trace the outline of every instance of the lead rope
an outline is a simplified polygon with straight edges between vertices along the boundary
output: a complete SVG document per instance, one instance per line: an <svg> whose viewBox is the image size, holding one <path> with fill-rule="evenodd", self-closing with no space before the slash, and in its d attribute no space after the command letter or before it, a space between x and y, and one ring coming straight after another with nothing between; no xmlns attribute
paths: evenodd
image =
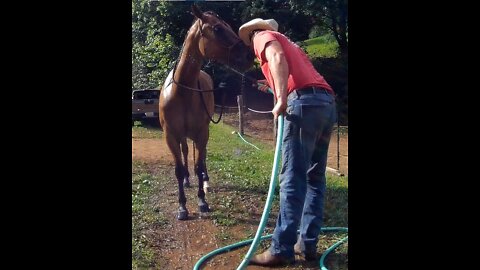
<svg viewBox="0 0 480 270"><path fill-rule="evenodd" d="M213 114L211 117L208 111L208 109L204 100L203 93L202 91L199 92L201 99L202 103L209 119L212 123L217 124L219 123L222 117L224 109L225 101L225 92L223 92L222 99L222 105L220 114L219 118L215 121L213 118ZM199 84L199 88L200 88L200 84L198 83Z"/></svg>

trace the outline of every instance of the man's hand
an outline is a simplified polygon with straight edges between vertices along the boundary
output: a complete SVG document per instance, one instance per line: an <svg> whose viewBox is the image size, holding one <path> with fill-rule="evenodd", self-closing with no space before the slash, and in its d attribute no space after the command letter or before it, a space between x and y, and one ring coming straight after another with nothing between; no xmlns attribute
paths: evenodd
<svg viewBox="0 0 480 270"><path fill-rule="evenodd" d="M270 88L268 82L265 80L259 80L256 82L258 90L262 91L263 92L268 93L268 91Z"/></svg>
<svg viewBox="0 0 480 270"><path fill-rule="evenodd" d="M275 120L277 119L280 114L285 114L285 113L287 106L287 102L282 99L279 99L276 104L272 111L272 113L274 116Z"/></svg>

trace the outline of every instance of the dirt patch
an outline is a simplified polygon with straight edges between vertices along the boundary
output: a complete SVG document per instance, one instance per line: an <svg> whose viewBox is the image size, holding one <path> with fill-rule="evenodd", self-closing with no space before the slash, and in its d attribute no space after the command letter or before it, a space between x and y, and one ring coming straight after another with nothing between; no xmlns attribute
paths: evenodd
<svg viewBox="0 0 480 270"><path fill-rule="evenodd" d="M210 204L212 212L206 217L200 217L196 202L196 185L192 183L194 187L186 189L187 205L189 212L189 221L176 221L177 199L177 188L173 171L170 165L165 165L162 160L155 163L148 162L149 174L159 176L161 182L154 195L151 199L152 206L162 218L162 222L154 222L144 233L149 240L150 247L154 250L159 269L191 270L202 256L216 249L253 237L258 225L265 201L264 195L252 194L232 191L227 188L221 187L216 188L207 195L207 200ZM215 256L200 268L213 270L224 269L236 269L249 249L248 245L233 251ZM215 223L213 216L216 212L227 213L238 223L232 226L222 226ZM296 264L285 268L298 270L303 269L318 269L318 262L307 262L297 255ZM276 219L278 208L274 207L268 221L266 233L271 233ZM224 197L233 197L233 209L221 204ZM257 251L263 251L271 242L267 240L262 242ZM247 266L247 270L277 269L254 266Z"/></svg>
<svg viewBox="0 0 480 270"><path fill-rule="evenodd" d="M132 160L140 160L145 161L151 163L159 162L164 163L168 162L168 164L173 163L172 161L171 155L166 144L163 139L143 138L144 139L138 138L132 138Z"/></svg>

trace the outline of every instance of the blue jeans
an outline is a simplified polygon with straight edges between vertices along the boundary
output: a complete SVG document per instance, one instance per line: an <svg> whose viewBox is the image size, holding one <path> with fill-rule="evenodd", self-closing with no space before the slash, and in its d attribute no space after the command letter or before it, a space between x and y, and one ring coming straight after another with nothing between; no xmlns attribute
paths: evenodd
<svg viewBox="0 0 480 270"><path fill-rule="evenodd" d="M326 187L326 179L325 175L329 143L333 126L336 120L336 108L334 96L323 90L316 90L316 93L303 94L299 90L300 96L295 91L288 95L287 115L284 122L282 157L282 169L280 175L280 211L272 239L270 252L274 255L290 258L294 257L293 247L297 240L297 230L300 226L300 244L303 252L316 252L318 237L322 226L324 199Z"/></svg>

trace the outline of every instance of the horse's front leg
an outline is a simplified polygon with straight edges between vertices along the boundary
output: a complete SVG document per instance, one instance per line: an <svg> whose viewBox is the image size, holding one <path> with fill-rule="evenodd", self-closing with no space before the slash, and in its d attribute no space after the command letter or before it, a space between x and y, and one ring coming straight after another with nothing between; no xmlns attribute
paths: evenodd
<svg viewBox="0 0 480 270"><path fill-rule="evenodd" d="M166 141L169 148L174 158L175 166L175 174L177 179L178 185L178 194L179 208L177 214L177 220L184 220L188 219L188 211L186 207L186 196L185 196L183 183L185 174L185 168L183 164L181 159L180 142L173 136L166 133Z"/></svg>
<svg viewBox="0 0 480 270"><path fill-rule="evenodd" d="M203 181L203 189L205 193L206 194L211 191L211 189L209 183L209 177L207 172L206 161L207 160L204 160L204 164Z"/></svg>
<svg viewBox="0 0 480 270"><path fill-rule="evenodd" d="M206 142L208 139L208 128L207 130L206 139L195 142L196 151L195 168L195 172L198 178L198 194L197 192L198 198L198 205L200 213L205 213L210 211L208 204L205 199L204 182L205 176L208 177L206 173L206 167L205 163L206 153Z"/></svg>
<svg viewBox="0 0 480 270"><path fill-rule="evenodd" d="M189 177L190 176L188 168L188 147L186 138L184 138L181 142L181 148L184 160L184 165L185 171L183 183L183 186L187 188L190 188L190 184Z"/></svg>

